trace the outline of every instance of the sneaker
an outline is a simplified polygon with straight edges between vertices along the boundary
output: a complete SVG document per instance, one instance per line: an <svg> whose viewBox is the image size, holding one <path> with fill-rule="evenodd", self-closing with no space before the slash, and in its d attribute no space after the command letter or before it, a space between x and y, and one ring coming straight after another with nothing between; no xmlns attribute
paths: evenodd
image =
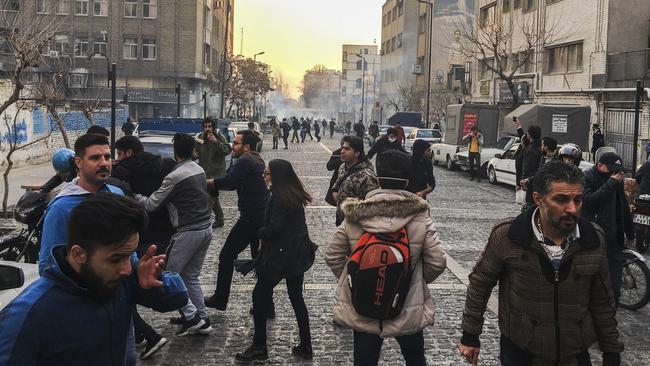
<svg viewBox="0 0 650 366"><path fill-rule="evenodd" d="M253 345L246 350L242 353L237 353L235 356L236 361L241 363L244 362L249 363L253 361L266 361L268 358L268 352L266 348L257 347Z"/></svg>
<svg viewBox="0 0 650 366"><path fill-rule="evenodd" d="M216 294L212 294L214 295L204 297L204 303L206 307L213 308L221 311L225 311L227 307L227 304L221 303L223 302L218 301Z"/></svg>
<svg viewBox="0 0 650 366"><path fill-rule="evenodd" d="M155 335L157 336L149 342L147 342L147 345L143 352L140 355L140 359L145 360L149 358L153 355L164 346L168 343L167 339L159 335Z"/></svg>
<svg viewBox="0 0 650 366"><path fill-rule="evenodd" d="M206 318L203 318L204 324L199 328L198 329L195 334L207 336L208 335L211 333L212 329L211 325L210 320L207 316Z"/></svg>
<svg viewBox="0 0 650 366"><path fill-rule="evenodd" d="M135 346L138 347L144 346L147 342L146 337L145 339L144 334L140 333L136 333L135 338Z"/></svg>
<svg viewBox="0 0 650 366"><path fill-rule="evenodd" d="M205 323L205 321L197 316L195 316L189 320L184 320L184 321L180 329L176 332L176 336L186 336L192 334L196 334L198 329L202 327Z"/></svg>
<svg viewBox="0 0 650 366"><path fill-rule="evenodd" d="M292 347L292 354L306 360L312 360L313 358L313 352L311 346L306 346L305 344L304 346L302 342L296 346Z"/></svg>

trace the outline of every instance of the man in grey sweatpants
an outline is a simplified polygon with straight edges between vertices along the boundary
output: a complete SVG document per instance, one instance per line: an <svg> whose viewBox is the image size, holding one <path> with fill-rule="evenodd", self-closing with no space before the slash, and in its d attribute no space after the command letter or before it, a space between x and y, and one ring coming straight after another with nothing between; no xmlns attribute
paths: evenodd
<svg viewBox="0 0 650 366"><path fill-rule="evenodd" d="M210 218L211 208L211 201L206 190L206 176L204 170L190 159L196 145L193 137L187 134L177 133L173 138L175 156L177 164L171 172L164 178L160 188L149 197L136 195L137 202L149 212L163 206L167 207L171 221L178 232L172 236L167 252L167 262L166 269L180 274L187 288L189 300L188 304L180 310L182 316L171 321L182 326L175 335L183 336L191 334L209 334L212 329L206 310L203 293L200 284L199 277L209 244L212 238L212 231Z"/></svg>

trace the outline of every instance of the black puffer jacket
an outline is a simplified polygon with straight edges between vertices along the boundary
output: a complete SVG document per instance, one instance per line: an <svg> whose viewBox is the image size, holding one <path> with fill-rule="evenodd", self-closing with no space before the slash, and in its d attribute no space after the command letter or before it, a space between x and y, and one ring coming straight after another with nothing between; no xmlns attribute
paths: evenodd
<svg viewBox="0 0 650 366"><path fill-rule="evenodd" d="M128 183L133 193L145 196L149 196L158 189L161 185L163 178L172 171L176 164L176 161L146 152L140 152L131 157L124 159L114 166L112 172L112 177ZM161 207L149 214L150 221L148 227L140 236L140 241L143 245L147 245L154 243L158 244L169 240L176 231L171 223L168 212L166 207Z"/></svg>
<svg viewBox="0 0 650 366"><path fill-rule="evenodd" d="M398 140L391 142L388 140L387 136L383 136L376 142L368 152L367 159L372 159L373 155L378 155L388 150L392 149L401 151L406 152Z"/></svg>
<svg viewBox="0 0 650 366"><path fill-rule="evenodd" d="M306 224L304 207L291 208L271 195L268 201L265 213L264 225L258 230L259 237L263 242L261 257L257 269L257 275L267 280L290 278L301 274L310 268L313 263L311 240L309 238L308 229Z"/></svg>

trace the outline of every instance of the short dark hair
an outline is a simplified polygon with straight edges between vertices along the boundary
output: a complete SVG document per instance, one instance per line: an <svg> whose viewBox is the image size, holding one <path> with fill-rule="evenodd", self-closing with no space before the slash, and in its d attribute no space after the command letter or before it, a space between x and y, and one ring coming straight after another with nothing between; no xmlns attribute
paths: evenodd
<svg viewBox="0 0 650 366"><path fill-rule="evenodd" d="M530 136L533 140L537 140L540 139L541 135L541 127L537 125L532 125L528 127L527 131Z"/></svg>
<svg viewBox="0 0 650 366"><path fill-rule="evenodd" d="M360 138L355 136L347 135L341 139L341 147L346 143L356 152L360 152L359 159L361 161L365 160L364 145L364 141Z"/></svg>
<svg viewBox="0 0 650 366"><path fill-rule="evenodd" d="M379 154L376 161L376 169L380 187L384 189L405 189L410 175L411 165L411 159L407 153L397 150L391 149Z"/></svg>
<svg viewBox="0 0 650 366"><path fill-rule="evenodd" d="M213 128L215 127L215 125L214 121L211 117L208 117L204 118L204 119L202 123L204 125L210 123Z"/></svg>
<svg viewBox="0 0 650 366"><path fill-rule="evenodd" d="M388 127L386 131L386 135L396 135L398 134L398 130L397 129L393 127Z"/></svg>
<svg viewBox="0 0 650 366"><path fill-rule="evenodd" d="M115 145L115 149L120 150L125 152L130 149L136 154L144 151L143 145L137 136L124 136L116 141Z"/></svg>
<svg viewBox="0 0 650 366"><path fill-rule="evenodd" d="M256 150L257 146L257 145L260 140L255 134L255 133L249 130L242 130L244 131L239 131L238 130L237 135L242 135L242 148L244 144L245 145L250 145L250 150Z"/></svg>
<svg viewBox="0 0 650 366"><path fill-rule="evenodd" d="M83 158L85 154L86 148L96 145L109 145L109 142L107 136L99 134L91 133L87 133L77 138L74 144L75 155L81 158Z"/></svg>
<svg viewBox="0 0 650 366"><path fill-rule="evenodd" d="M88 134L92 133L93 134L97 134L105 136L110 136L110 131L107 129L101 126L97 125L93 125L89 127L86 132Z"/></svg>
<svg viewBox="0 0 650 366"><path fill-rule="evenodd" d="M547 136L542 138L542 143L551 150L555 150L557 147L557 140L552 137Z"/></svg>
<svg viewBox="0 0 650 366"><path fill-rule="evenodd" d="M132 234L143 231L148 223L148 217L145 211L133 201L124 197L111 193L97 193L88 195L86 199L72 209L68 224L68 249L73 245L80 245L90 256L99 246L124 245Z"/></svg>
<svg viewBox="0 0 650 366"><path fill-rule="evenodd" d="M533 186L533 191L538 193L543 196L549 193L551 183L558 182L562 182L570 184L579 184L584 186L585 182L585 177L583 172L576 166L572 164L568 164L558 160L545 163L537 172L534 177Z"/></svg>
<svg viewBox="0 0 650 366"><path fill-rule="evenodd" d="M470 130L473 131L478 131L478 127L475 125L473 125Z"/></svg>
<svg viewBox="0 0 650 366"><path fill-rule="evenodd" d="M249 129L252 128L256 127L255 126L255 123L253 122L249 122L247 125Z"/></svg>
<svg viewBox="0 0 650 366"><path fill-rule="evenodd" d="M173 143L174 153L176 157L183 159L189 159L192 157L195 146L195 142L194 138L190 135L185 133L176 133L173 138Z"/></svg>

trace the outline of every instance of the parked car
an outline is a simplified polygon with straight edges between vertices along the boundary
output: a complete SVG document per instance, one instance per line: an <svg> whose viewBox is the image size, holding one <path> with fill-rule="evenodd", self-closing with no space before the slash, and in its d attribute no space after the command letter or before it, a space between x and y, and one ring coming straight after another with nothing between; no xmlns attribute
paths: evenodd
<svg viewBox="0 0 650 366"><path fill-rule="evenodd" d="M513 186L517 186L516 177L515 164L514 155L520 143L517 143L512 145L509 149L502 154L498 154L488 162L487 169L487 175L490 182L494 184L499 183L507 184ZM583 159L578 167L583 171L587 171L591 169L594 164ZM558 146L559 149L562 146Z"/></svg>
<svg viewBox="0 0 650 366"><path fill-rule="evenodd" d="M406 135L406 139L404 145L405 150L410 153L412 152L412 148L414 141L418 139L426 141L430 143L439 143L442 139L442 135L440 131L441 130L433 129L413 128L410 133Z"/></svg>
<svg viewBox="0 0 650 366"><path fill-rule="evenodd" d="M230 129L236 129L235 133L236 132L242 131L248 129L248 123L250 122L244 121L238 121L234 122L231 122L228 127ZM255 132L260 139L260 142L258 143L257 150L260 154L262 152L263 142L263 134L260 127L259 123L255 122L253 122L255 126L254 129Z"/></svg>
<svg viewBox="0 0 650 366"><path fill-rule="evenodd" d="M481 166L479 169L479 176L486 177L488 162L498 154L502 154L514 144L519 142L519 138L515 136L506 136L499 139L493 147L488 146L481 148L480 158ZM469 169L469 152L464 144L455 156L456 165L460 166L466 169Z"/></svg>
<svg viewBox="0 0 650 366"><path fill-rule="evenodd" d="M6 261L0 261L0 310L3 308L23 291L23 290L40 277L38 271L38 265L29 263L21 263Z"/></svg>
<svg viewBox="0 0 650 366"><path fill-rule="evenodd" d="M142 131L140 134L140 140L142 143L145 151L166 158L175 159L173 148L173 140L174 132L158 131ZM234 139L235 132L230 129L228 131L228 138L232 147L232 142ZM230 166L232 158L232 154L229 154L226 158L226 166Z"/></svg>

